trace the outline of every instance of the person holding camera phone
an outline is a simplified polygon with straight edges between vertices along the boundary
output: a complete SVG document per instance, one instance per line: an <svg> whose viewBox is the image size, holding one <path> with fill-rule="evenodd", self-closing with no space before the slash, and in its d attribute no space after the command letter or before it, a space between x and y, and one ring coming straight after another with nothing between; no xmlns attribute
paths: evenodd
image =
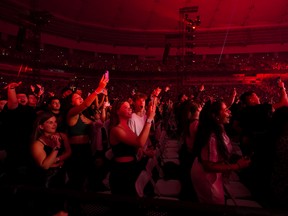
<svg viewBox="0 0 288 216"><path fill-rule="evenodd" d="M132 115L132 110L128 101L117 101L113 103L110 121L109 142L112 149L113 155L113 161L112 163L109 181L112 194L116 194L138 196L135 187L135 182L142 168L138 163L136 156L139 149L143 147L146 143L150 133L151 125L155 115L156 106L151 104L147 107L147 118L139 136L132 131L128 125L128 121Z"/></svg>
<svg viewBox="0 0 288 216"><path fill-rule="evenodd" d="M73 189L84 190L84 183L88 180L89 172L91 169L92 163L92 159L91 144L90 135L92 120L86 117L83 113L93 102L106 86L109 80L103 75L96 90L92 93L84 100L80 95L75 92L69 96L70 106L71 106L68 111L66 120L68 127L68 136L72 151L72 155L68 162L67 167L68 174L69 180L68 185Z"/></svg>
<svg viewBox="0 0 288 216"><path fill-rule="evenodd" d="M215 101L207 101L200 112L199 119L193 150L195 154L195 158L192 164L191 171L191 179L198 198L199 202L209 204L214 204L225 205L224 179L231 172L240 170L248 167L251 162L249 158L241 157L237 158L234 162L232 159L232 143L225 130L224 125L229 123L231 114L225 102L221 100Z"/></svg>

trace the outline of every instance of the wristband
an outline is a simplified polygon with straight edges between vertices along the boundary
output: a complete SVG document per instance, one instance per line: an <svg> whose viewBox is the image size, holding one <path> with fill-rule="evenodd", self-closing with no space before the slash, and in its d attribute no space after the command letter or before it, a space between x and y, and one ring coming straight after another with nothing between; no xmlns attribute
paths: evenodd
<svg viewBox="0 0 288 216"><path fill-rule="evenodd" d="M149 117L146 121L146 123L151 124L152 124L153 119L149 119Z"/></svg>
<svg viewBox="0 0 288 216"><path fill-rule="evenodd" d="M99 94L95 89L94 93Z"/></svg>

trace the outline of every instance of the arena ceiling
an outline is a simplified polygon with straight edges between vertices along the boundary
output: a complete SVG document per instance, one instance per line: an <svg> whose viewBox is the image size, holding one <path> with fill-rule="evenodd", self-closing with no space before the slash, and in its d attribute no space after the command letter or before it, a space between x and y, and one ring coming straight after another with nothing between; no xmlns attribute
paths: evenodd
<svg viewBox="0 0 288 216"><path fill-rule="evenodd" d="M189 18L193 19L200 15L201 25L196 29L200 36L200 43L211 45L213 38L217 38L217 33L223 37L234 34L234 41L239 41L248 43L252 34L257 34L255 42L263 36L267 43L283 43L287 42L288 34L288 0L275 0L271 1L265 0L68 0L1 0L0 5L0 19L20 24L25 23L29 25L31 17L31 11L39 12L41 16L45 16L49 21L42 29L43 32L54 34L78 40L90 41L120 45L129 44L142 46L162 46L166 43L165 39L172 38L179 32L183 21L183 10L186 10ZM216 34L216 36L211 37L211 32Z"/></svg>

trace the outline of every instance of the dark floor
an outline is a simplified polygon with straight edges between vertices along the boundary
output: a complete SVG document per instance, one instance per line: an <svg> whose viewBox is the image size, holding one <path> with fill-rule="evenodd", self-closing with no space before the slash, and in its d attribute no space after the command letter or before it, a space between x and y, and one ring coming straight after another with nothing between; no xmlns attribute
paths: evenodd
<svg viewBox="0 0 288 216"><path fill-rule="evenodd" d="M166 200L151 198L147 198L137 199L129 197L122 197L109 194L100 194L96 192L90 193L83 193L68 191L54 191L40 190L36 188L21 186L12 186L8 187L1 187L0 193L1 197L0 207L1 211L1 216L22 216L45 215L42 208L39 210L36 203L43 201L48 197L52 200L56 197L63 197L69 201L69 216L77 216L122 215L159 216L189 215L198 216L196 215L231 216L258 216L262 215L271 216L287 216L288 212L284 211L258 208L227 206L212 206L204 205L194 202L188 201Z"/></svg>

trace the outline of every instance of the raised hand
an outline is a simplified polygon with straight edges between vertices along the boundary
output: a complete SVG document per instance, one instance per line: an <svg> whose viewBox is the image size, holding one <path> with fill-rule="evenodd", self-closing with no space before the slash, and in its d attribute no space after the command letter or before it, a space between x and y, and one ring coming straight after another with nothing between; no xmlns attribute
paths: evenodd
<svg viewBox="0 0 288 216"><path fill-rule="evenodd" d="M96 90L95 91L99 93L101 93L103 89L105 89L106 86L109 81L109 79L104 75L102 75L102 77Z"/></svg>
<svg viewBox="0 0 288 216"><path fill-rule="evenodd" d="M9 83L8 85L3 88L5 89L13 89L21 85L22 83L22 81L21 81L17 83L15 82Z"/></svg>

